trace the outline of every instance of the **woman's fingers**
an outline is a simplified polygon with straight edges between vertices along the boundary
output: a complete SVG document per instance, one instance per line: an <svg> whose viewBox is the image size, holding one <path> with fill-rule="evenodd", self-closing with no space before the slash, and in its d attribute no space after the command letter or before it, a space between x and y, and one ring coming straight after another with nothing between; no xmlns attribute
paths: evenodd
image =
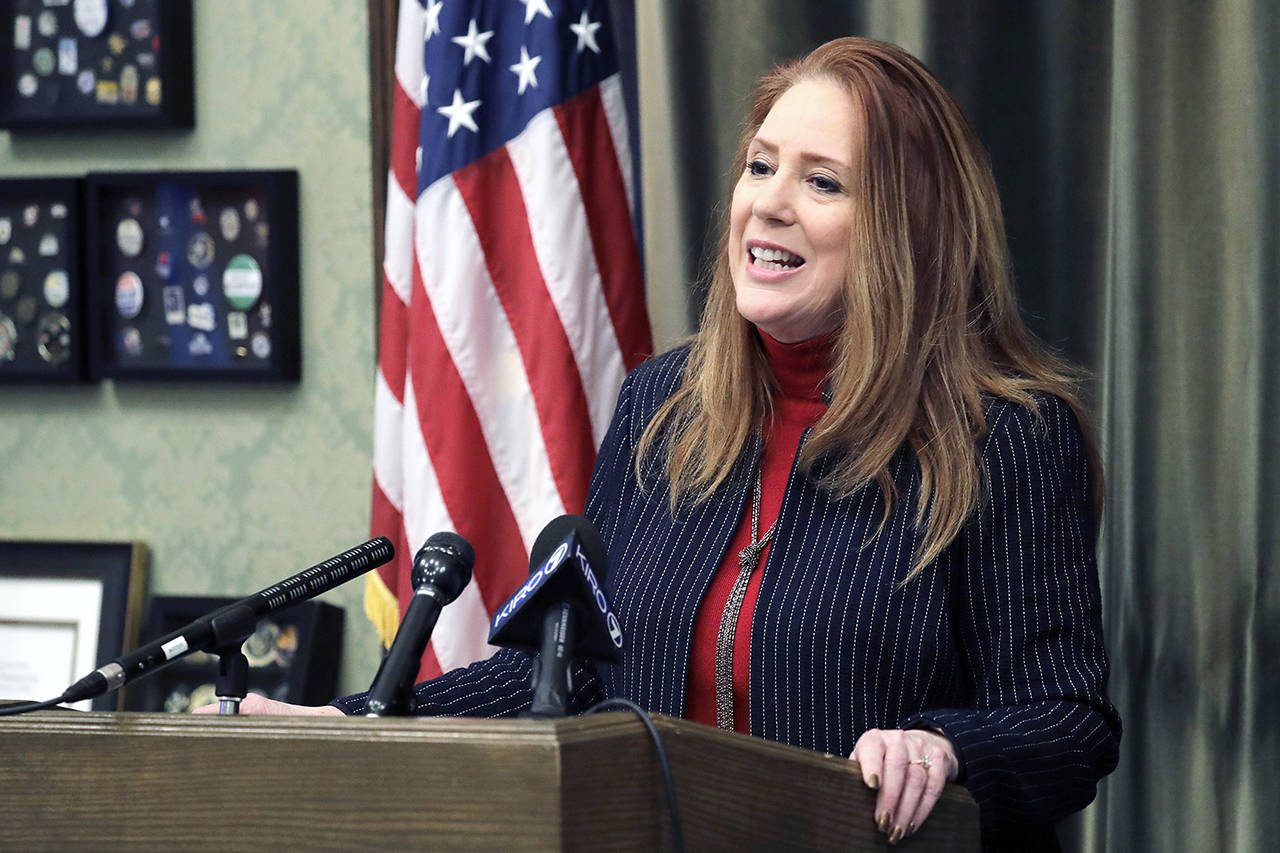
<svg viewBox="0 0 1280 853"><path fill-rule="evenodd" d="M914 818L924 792L928 774L924 759L918 751L918 745L912 738L903 738L904 749L908 757L903 763L901 792L898 801L890 807L889 843L893 844L902 839L915 825Z"/></svg>
<svg viewBox="0 0 1280 853"><path fill-rule="evenodd" d="M883 741L879 736L881 731L873 729L865 732L855 745L854 750L850 757L859 763L864 783L871 789L876 790L880 789L884 754L883 749Z"/></svg>
<svg viewBox="0 0 1280 853"><path fill-rule="evenodd" d="M859 739L851 757L859 762L864 782L878 791L874 815L878 829L889 836L889 843L895 843L916 830L930 814L948 780L954 777L955 759L953 749L945 736L922 730L873 730L866 731Z"/></svg>
<svg viewBox="0 0 1280 853"><path fill-rule="evenodd" d="M907 769L910 758L905 741L900 732L883 732L881 735L884 742L884 759L882 771L882 783L875 807L875 817L878 828L887 834L892 832L897 812L907 781Z"/></svg>
<svg viewBox="0 0 1280 853"><path fill-rule="evenodd" d="M929 755L928 766L921 767L925 777L922 790L911 812L906 812L905 806L901 812L901 823L904 836L913 833L926 819L936 804L945 786L947 779L946 758Z"/></svg>

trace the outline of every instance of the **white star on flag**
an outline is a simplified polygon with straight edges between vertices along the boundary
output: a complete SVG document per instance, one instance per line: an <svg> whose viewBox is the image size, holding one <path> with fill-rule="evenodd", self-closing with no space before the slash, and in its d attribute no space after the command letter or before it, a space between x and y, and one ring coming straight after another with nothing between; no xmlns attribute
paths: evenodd
<svg viewBox="0 0 1280 853"><path fill-rule="evenodd" d="M525 6L525 25L529 24L538 13L544 14L547 18L552 19L552 14L546 4L546 0L520 0Z"/></svg>
<svg viewBox="0 0 1280 853"><path fill-rule="evenodd" d="M424 41L429 41L432 35L440 32L439 18L443 3L443 0L428 0L425 11L424 26Z"/></svg>
<svg viewBox="0 0 1280 853"><path fill-rule="evenodd" d="M577 52L581 53L586 46L599 55L600 50L595 38L595 33L601 26L601 22L593 22L589 20L587 13L584 9L578 23L568 25L572 32L578 37L577 46Z"/></svg>
<svg viewBox="0 0 1280 853"><path fill-rule="evenodd" d="M536 69L541 60L541 56L529 57L526 46L521 46L521 61L510 66L510 70L518 75L518 94L523 94L528 84L537 89L538 83L536 76Z"/></svg>
<svg viewBox="0 0 1280 853"><path fill-rule="evenodd" d="M469 21L468 33L464 36L453 37L451 41L465 49L464 66L469 65L473 58L477 56L487 63L492 62L486 47L486 42L495 35L493 31L479 32L474 18Z"/></svg>
<svg viewBox="0 0 1280 853"><path fill-rule="evenodd" d="M424 73L424 74L419 91L421 102L421 106L424 107L428 105L428 93L430 76Z"/></svg>
<svg viewBox="0 0 1280 853"><path fill-rule="evenodd" d="M460 125L473 132L478 132L478 128L471 114L481 105L481 100L465 101L462 96L460 90L456 89L450 105L437 108L437 112L450 120L447 135L450 139L455 134Z"/></svg>

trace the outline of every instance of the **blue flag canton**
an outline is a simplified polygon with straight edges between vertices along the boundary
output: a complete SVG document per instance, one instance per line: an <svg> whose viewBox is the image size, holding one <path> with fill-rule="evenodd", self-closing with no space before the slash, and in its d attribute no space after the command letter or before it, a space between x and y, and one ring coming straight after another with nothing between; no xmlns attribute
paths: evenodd
<svg viewBox="0 0 1280 853"><path fill-rule="evenodd" d="M420 133L419 193L436 180L500 147L519 134L536 114L590 89L617 71L618 64L605 0L424 0L424 95Z"/></svg>

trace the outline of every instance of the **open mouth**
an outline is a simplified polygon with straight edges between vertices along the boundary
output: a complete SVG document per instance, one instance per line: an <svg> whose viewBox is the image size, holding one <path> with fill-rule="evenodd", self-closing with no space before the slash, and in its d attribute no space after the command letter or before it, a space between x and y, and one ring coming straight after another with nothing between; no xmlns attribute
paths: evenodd
<svg viewBox="0 0 1280 853"><path fill-rule="evenodd" d="M796 269L806 263L804 258L782 249L755 246L749 249L751 265L757 268L772 271L784 271Z"/></svg>

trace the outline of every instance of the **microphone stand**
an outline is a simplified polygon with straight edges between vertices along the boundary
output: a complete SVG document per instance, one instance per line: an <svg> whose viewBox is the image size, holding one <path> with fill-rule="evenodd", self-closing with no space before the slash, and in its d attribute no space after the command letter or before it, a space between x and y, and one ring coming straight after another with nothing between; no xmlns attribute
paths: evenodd
<svg viewBox="0 0 1280 853"><path fill-rule="evenodd" d="M219 715L239 715L239 705L247 694L248 664L246 657L237 645L229 648L222 648L215 651L219 658L219 674L215 684L216 697L219 701Z"/></svg>
<svg viewBox="0 0 1280 853"><path fill-rule="evenodd" d="M257 617L248 606L233 606L213 616L211 623L215 640L213 653L219 658L219 674L215 684L215 694L219 702L219 715L238 715L240 704L247 694L248 662L241 649L244 642L256 629Z"/></svg>

